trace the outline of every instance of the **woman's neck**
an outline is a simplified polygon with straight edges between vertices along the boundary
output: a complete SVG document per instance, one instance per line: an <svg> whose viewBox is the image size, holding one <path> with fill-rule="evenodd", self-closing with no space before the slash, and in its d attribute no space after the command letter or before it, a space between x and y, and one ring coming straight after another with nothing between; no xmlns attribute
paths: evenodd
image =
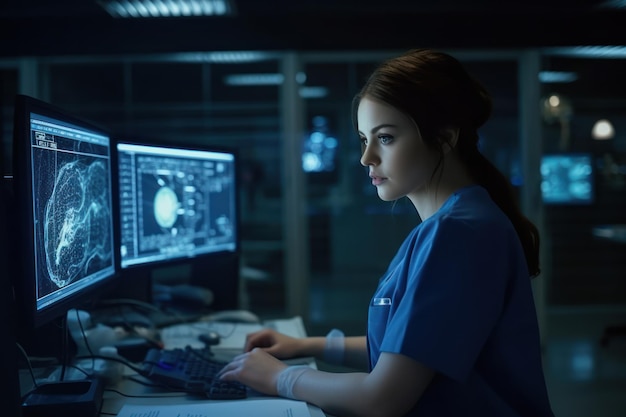
<svg viewBox="0 0 626 417"><path fill-rule="evenodd" d="M434 175L430 186L423 190L411 194L407 196L413 204L417 211L422 221L423 221L435 214L453 193L468 186L476 184L475 180L470 176L466 168L460 162L457 158L447 158L440 173Z"/></svg>

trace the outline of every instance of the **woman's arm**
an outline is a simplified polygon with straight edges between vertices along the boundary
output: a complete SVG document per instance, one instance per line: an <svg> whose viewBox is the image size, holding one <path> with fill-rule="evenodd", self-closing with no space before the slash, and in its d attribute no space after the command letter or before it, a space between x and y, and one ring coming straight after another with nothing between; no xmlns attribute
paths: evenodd
<svg viewBox="0 0 626 417"><path fill-rule="evenodd" d="M334 373L319 371L311 368L295 367L288 370L286 365L263 350L256 348L251 351L238 356L221 370L220 376L225 380L237 380L262 393L277 396L279 384L283 394L293 398L311 403L336 416L389 417L399 417L407 413L417 402L433 377L434 372L418 362L404 355L388 353L382 353L376 366L371 373L357 372ZM293 378L282 378L281 373L297 370Z"/></svg>
<svg viewBox="0 0 626 417"><path fill-rule="evenodd" d="M404 355L388 353L382 353L377 365L371 373L330 373L318 371L305 372L297 381L292 390L295 398L314 404L331 414L339 416L386 417L403 416L415 405L434 376L434 372L418 362Z"/></svg>

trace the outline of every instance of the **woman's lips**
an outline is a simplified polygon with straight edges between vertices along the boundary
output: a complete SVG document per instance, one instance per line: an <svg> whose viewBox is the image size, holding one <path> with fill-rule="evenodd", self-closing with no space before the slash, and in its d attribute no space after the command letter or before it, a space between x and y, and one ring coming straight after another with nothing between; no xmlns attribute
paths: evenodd
<svg viewBox="0 0 626 417"><path fill-rule="evenodd" d="M381 184L385 182L386 180L386 178L375 176L371 176L370 174L370 177L372 181L372 185L376 186Z"/></svg>

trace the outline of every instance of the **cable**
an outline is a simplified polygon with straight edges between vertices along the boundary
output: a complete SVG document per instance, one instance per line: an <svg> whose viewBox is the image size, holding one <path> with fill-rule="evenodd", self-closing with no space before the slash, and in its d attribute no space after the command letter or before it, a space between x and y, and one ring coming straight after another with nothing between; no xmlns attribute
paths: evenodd
<svg viewBox="0 0 626 417"><path fill-rule="evenodd" d="M76 365L70 365L72 368L77 370L84 374L85 376L89 377L93 376L93 375L89 373L80 367ZM92 369L93 371L93 366Z"/></svg>
<svg viewBox="0 0 626 417"><path fill-rule="evenodd" d="M16 342L16 345L24 357L26 361L27 366L33 382L34 387L37 388L39 387L37 380L34 373L34 370L31 363L29 356L21 345L21 344Z"/></svg>
<svg viewBox="0 0 626 417"><path fill-rule="evenodd" d="M171 309L132 299L111 299L107 300L102 300L93 311L97 313L100 309L106 312L108 308L123 320L123 326L127 329L134 330L136 326L133 319L128 319L127 315L137 313L142 315L151 325L146 328L160 328L171 325L192 322L197 320L201 315L200 313L194 314L187 313L187 314Z"/></svg>
<svg viewBox="0 0 626 417"><path fill-rule="evenodd" d="M76 359L100 359L113 361L121 363L141 375L141 368L137 367L132 363L124 359L116 357L111 356L97 355L94 354L90 355L85 355L77 356Z"/></svg>
<svg viewBox="0 0 626 417"><path fill-rule="evenodd" d="M130 380L141 385L153 388L159 388L166 389L174 391L183 392L187 395L193 394L179 387L172 386L165 383L154 383L138 379L137 380L137 375L131 375L126 378ZM139 372L138 376L142 376Z"/></svg>
<svg viewBox="0 0 626 417"><path fill-rule="evenodd" d="M109 388L105 388L105 391L107 391L115 393L124 397L131 398L158 398L181 397L185 397L188 395L185 393L180 394L178 393L171 393L171 395L165 395L161 394L153 395L135 395L127 394L115 389ZM140 383L137 381L133 381L138 383Z"/></svg>
<svg viewBox="0 0 626 417"><path fill-rule="evenodd" d="M171 393L167 395L166 394L148 395L133 395L127 394L115 389L109 388L104 388L105 391L114 393L127 398L160 398L181 397L185 397L189 394L185 393L180 394L176 393ZM117 416L120 412L109 412L101 410L99 415L108 415ZM148 385L132 378L127 378L135 382L144 385ZM106 401L107 399L103 399Z"/></svg>
<svg viewBox="0 0 626 417"><path fill-rule="evenodd" d="M93 357L93 352L89 344L88 339L86 335L86 333L82 324L82 321L80 317L79 311L76 309L75 311L77 320L82 338L86 348L90 355ZM92 369L96 368L95 367L95 358L92 362Z"/></svg>
<svg viewBox="0 0 626 417"><path fill-rule="evenodd" d="M66 324L66 317L62 317L60 326L61 328L62 339L61 354L61 373L59 379L60 381L64 381L65 377L66 366L69 364L69 337L70 337L68 328Z"/></svg>
<svg viewBox="0 0 626 417"><path fill-rule="evenodd" d="M120 298L118 299L114 299L100 300L96 307L117 306L117 307L125 305L134 306L139 307L145 310L150 311L161 313L162 309L149 303L133 299Z"/></svg>
<svg viewBox="0 0 626 417"><path fill-rule="evenodd" d="M220 338L225 339L233 335L237 328L240 323L236 323L222 322L215 320L205 320L196 323L198 324L189 326L202 331L211 330L215 330L219 334ZM222 332L217 331L221 325L232 325L231 329L226 334L222 334ZM212 327L206 329L202 324L207 324Z"/></svg>

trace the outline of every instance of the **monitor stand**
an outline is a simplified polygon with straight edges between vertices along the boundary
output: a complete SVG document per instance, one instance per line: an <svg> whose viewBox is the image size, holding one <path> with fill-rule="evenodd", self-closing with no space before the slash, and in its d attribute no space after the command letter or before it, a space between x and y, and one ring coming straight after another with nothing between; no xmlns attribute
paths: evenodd
<svg viewBox="0 0 626 417"><path fill-rule="evenodd" d="M104 383L100 378L91 379L63 381L41 384L25 396L22 403L22 417L33 417L47 415L74 415L83 417L95 417L99 415L102 404L102 399L104 388Z"/></svg>
<svg viewBox="0 0 626 417"><path fill-rule="evenodd" d="M76 354L77 348L73 340L70 336L66 317L62 317L35 330L30 342L36 341L30 348L29 356L47 355L52 357L47 359L60 360L55 365L59 367L60 373L56 381L43 383L35 386L33 390L23 394L21 410L23 417L35 417L47 415L73 415L91 417L95 417L99 415L102 402L102 397L104 389L104 381L98 378L66 379L66 370L71 369L68 365ZM33 350L33 346L39 347Z"/></svg>
<svg viewBox="0 0 626 417"><path fill-rule="evenodd" d="M29 357L42 358L47 363L55 362L62 363L67 362L77 354L77 348L76 344L70 335L66 323L66 318L62 317L54 320L35 329L22 329L22 333L18 328L18 335L17 339L27 353Z"/></svg>
<svg viewBox="0 0 626 417"><path fill-rule="evenodd" d="M221 253L214 256L208 256L196 259L192 263L189 284L210 289L215 297L211 307L213 311L240 309L239 299L240 261L239 255L235 253Z"/></svg>

